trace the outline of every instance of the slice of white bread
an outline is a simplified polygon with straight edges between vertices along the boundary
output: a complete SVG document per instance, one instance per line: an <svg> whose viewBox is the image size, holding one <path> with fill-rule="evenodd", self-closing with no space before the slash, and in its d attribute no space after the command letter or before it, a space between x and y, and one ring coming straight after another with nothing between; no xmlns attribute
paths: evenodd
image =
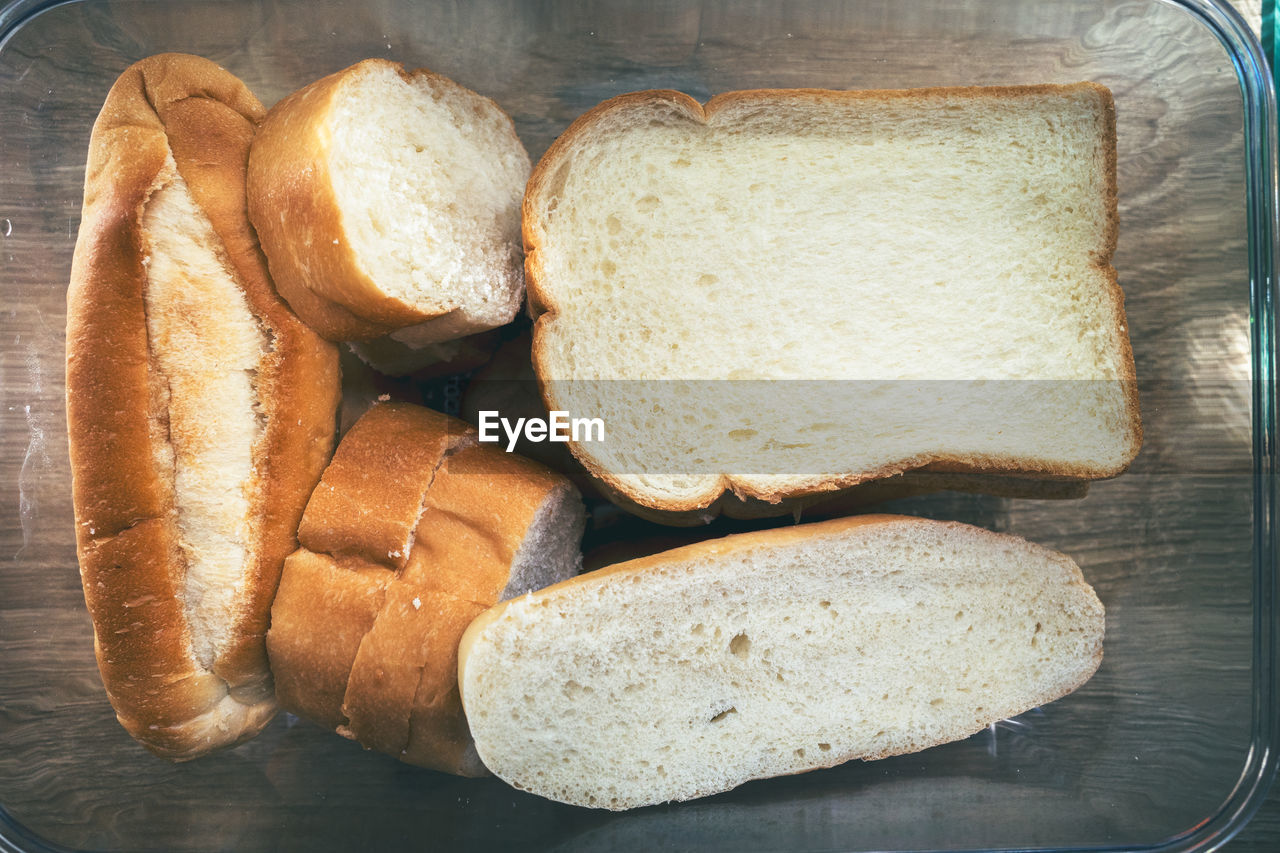
<svg viewBox="0 0 1280 853"><path fill-rule="evenodd" d="M735 92L715 97L704 107L677 91L638 92L606 101L577 120L540 160L525 195L523 223L530 306L537 317L532 358L548 408L605 420L607 440L570 446L587 468L625 499L657 511L703 512L725 493L774 502L921 468L1080 480L1113 476L1125 469L1142 443L1136 388L1121 292L1111 262L1117 235L1114 114L1111 94L1103 86L1081 85L849 92L803 90Z"/></svg>
<svg viewBox="0 0 1280 853"><path fill-rule="evenodd" d="M456 683L457 642L468 623L494 602L573 576L581 566L580 543L585 521L581 499L568 481L532 462L476 442L474 430L443 414L408 404L377 404L348 430L307 506L298 533L301 546L286 562L267 640L280 706L408 763L467 776L486 774L475 754L461 710Z"/></svg>
<svg viewBox="0 0 1280 853"><path fill-rule="evenodd" d="M458 338L507 323L517 314L524 292L519 230L520 201L530 170L530 162L509 118L494 102L446 78L423 69L407 72L398 63L371 58L317 81L283 99L270 110L254 143L249 166L249 211L282 294L305 321L331 340L366 340L390 334L398 343L412 347Z"/></svg>
<svg viewBox="0 0 1280 853"><path fill-rule="evenodd" d="M83 212L67 297L66 405L79 564L103 682L120 723L159 756L184 761L253 737L277 709L264 641L271 603L285 557L295 548L297 523L333 447L340 389L337 350L302 323L276 294L245 211L245 174L249 145L265 110L238 78L204 58L162 53L126 68L108 94L89 141Z"/></svg>
<svg viewBox="0 0 1280 853"><path fill-rule="evenodd" d="M1071 559L1023 540L965 525L894 516L866 516L725 537L608 567L492 608L468 626L458 654L463 703L480 758L494 774L518 788L565 803L616 810L708 795L757 779L914 751L969 736L991 723L1058 698L1083 684L1101 663L1104 609Z"/></svg>

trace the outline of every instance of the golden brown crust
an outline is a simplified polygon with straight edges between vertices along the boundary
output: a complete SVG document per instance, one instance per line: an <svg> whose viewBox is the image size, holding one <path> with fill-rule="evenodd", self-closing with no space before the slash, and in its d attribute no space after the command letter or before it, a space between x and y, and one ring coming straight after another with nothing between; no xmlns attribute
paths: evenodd
<svg viewBox="0 0 1280 853"><path fill-rule="evenodd" d="M496 601L509 581L512 563L540 508L555 493L569 487L565 479L536 464L476 443L475 434L465 423L413 404L376 404L346 433L308 507L298 535L304 548L287 561L268 642L283 707L408 763L462 775L484 774L474 756L455 681L457 640L470 620ZM338 637L333 653L312 650ZM330 592L313 588L322 582Z"/></svg>
<svg viewBox="0 0 1280 853"><path fill-rule="evenodd" d="M564 478L535 462L476 443L445 459L423 503L423 514L412 554L402 576L422 589L437 591L487 606L498 600L509 580L509 570L537 510L551 492L564 487Z"/></svg>
<svg viewBox="0 0 1280 853"><path fill-rule="evenodd" d="M248 179L249 217L256 227L279 291L302 319L330 341L365 340L380 337L421 317L404 306L390 312L390 323L366 310L355 313L348 292L379 306L385 298L360 268L346 239L329 174L328 113L351 68L324 77L288 96L274 106L263 121L250 153Z"/></svg>
<svg viewBox="0 0 1280 853"><path fill-rule="evenodd" d="M178 557L174 533L164 519L150 517L112 536L81 535L80 562L87 606L94 625L95 651L103 681L120 721L128 732L162 755L180 754L190 747L182 738L182 726L221 700L227 689L218 677L192 664L188 627L171 582L170 567ZM165 672L162 690L150 672Z"/></svg>
<svg viewBox="0 0 1280 853"><path fill-rule="evenodd" d="M350 735L365 747L398 757L408 745L410 716L417 686L425 669L432 666L430 632L439 615L422 607L422 597L410 586L393 577L388 585L385 598L372 626L363 639L351 669L342 708L349 721Z"/></svg>
<svg viewBox="0 0 1280 853"><path fill-rule="evenodd" d="M86 601L93 616L102 677L123 726L152 750L172 758L189 758L253 735L275 711L263 639L282 560L291 549L302 507L331 450L338 394L337 352L300 323L275 294L245 212L244 176L249 144L264 109L238 79L204 59L164 53L127 68L110 91L91 135L82 221L68 294L67 406L78 544ZM173 484L152 453L153 441L164 440L164 414L157 410L144 302L146 237L141 215L170 158L215 231L249 306L273 346L260 365L257 382L264 431L252 454L260 475L250 496L252 559L232 641L207 672L191 659L191 637L178 593L183 572L175 522Z"/></svg>
<svg viewBox="0 0 1280 853"><path fill-rule="evenodd" d="M1107 230L1102 251L1094 262L1108 279L1108 297L1112 307L1114 327L1120 330L1122 380L1126 401L1126 408L1130 415L1129 432L1131 443L1130 459L1135 458L1141 449L1144 439L1143 425L1141 420L1135 363L1125 307L1125 297L1112 262L1118 243L1119 222L1118 193L1118 154L1116 144L1116 119L1114 97L1109 88L1095 83L1080 83L1080 87L1086 87L1102 102L1100 135L1107 143L1104 154L1105 203L1107 214Z"/></svg>
<svg viewBox="0 0 1280 853"><path fill-rule="evenodd" d="M362 566L300 548L287 559L272 611L272 624L267 640L279 705L332 730L347 725L347 718L341 713L348 677L361 644L383 604L390 575L379 566Z"/></svg>
<svg viewBox="0 0 1280 853"><path fill-rule="evenodd" d="M671 90L651 90L624 94L605 101L582 114L557 138L534 168L522 206L522 236L525 248L527 299L533 326L532 360L546 410L560 409L543 367L546 342L557 308L542 266L540 222L536 200L552 191L560 168L580 139L627 109L665 104L695 123L712 124L718 115L740 107L766 105L776 108L805 104L820 106L865 101L1036 97L1048 94L1078 94L1098 101L1100 118L1099 137L1104 140L1103 164L1107 226L1095 264L1107 280L1107 296L1120 345L1120 378L1127 409L1128 460L1135 458L1142 444L1142 427L1131 343L1128 336L1123 294L1111 262L1116 247L1118 228L1114 100L1109 89L1092 81L1066 85L1055 84L979 87L944 87L892 90L759 89L720 93L703 105L684 93ZM1109 468L1040 464L1029 467L1026 459L935 454L895 460L870 471L859 471L778 490L753 486L722 474L700 494L680 501L639 492L628 482L601 466L579 442L568 442L570 451L599 482L605 494L651 519L674 524L696 524L717 516L724 505L739 502L779 505L779 514L789 511L801 502L914 470L991 475L1013 478L1028 477L1062 481L1105 479L1124 473L1129 462Z"/></svg>
<svg viewBox="0 0 1280 853"><path fill-rule="evenodd" d="M461 600L445 593L426 593L419 597L419 610L428 613L428 626L422 637L430 665L423 667L413 698L409 721L409 737L401 757L405 762L466 776L483 776L489 774L475 755L474 747L462 708L459 689L456 681L458 642L466 628L488 605Z"/></svg>
<svg viewBox="0 0 1280 853"><path fill-rule="evenodd" d="M305 548L338 556L350 554L397 571L406 564L425 496L445 455L461 444L471 440L465 425L443 414L412 405L388 404L373 406L345 435L307 505L297 536Z"/></svg>

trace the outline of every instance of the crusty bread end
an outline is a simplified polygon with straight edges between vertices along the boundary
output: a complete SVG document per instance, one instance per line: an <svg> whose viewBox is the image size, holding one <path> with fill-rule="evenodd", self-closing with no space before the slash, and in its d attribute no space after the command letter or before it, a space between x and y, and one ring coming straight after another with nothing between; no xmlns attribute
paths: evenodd
<svg viewBox="0 0 1280 853"><path fill-rule="evenodd" d="M530 171L530 162L509 118L494 102L425 68L411 71L384 59L369 59L311 83L272 107L252 148L249 170L249 210L282 293L299 314L330 340L361 341L393 334L401 343L415 347L456 339L505 324L515 316L524 297L518 206Z"/></svg>

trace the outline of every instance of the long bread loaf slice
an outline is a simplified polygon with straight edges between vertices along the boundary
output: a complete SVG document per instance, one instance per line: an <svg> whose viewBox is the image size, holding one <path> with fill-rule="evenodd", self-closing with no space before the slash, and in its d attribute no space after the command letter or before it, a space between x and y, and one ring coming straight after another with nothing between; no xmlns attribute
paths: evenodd
<svg viewBox="0 0 1280 853"><path fill-rule="evenodd" d="M459 685L478 756L491 771L514 786L561 802L615 810L710 795L751 780L914 751L971 735L989 724L1060 697L1084 683L1101 663L1104 608L1070 558L1016 538L965 525L894 516L866 516L725 537L608 567L491 608L468 627L459 650Z"/></svg>

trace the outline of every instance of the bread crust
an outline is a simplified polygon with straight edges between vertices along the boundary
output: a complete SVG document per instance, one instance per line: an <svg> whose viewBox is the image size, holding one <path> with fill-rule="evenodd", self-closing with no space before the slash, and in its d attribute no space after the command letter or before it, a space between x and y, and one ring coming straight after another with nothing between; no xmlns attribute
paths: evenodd
<svg viewBox="0 0 1280 853"><path fill-rule="evenodd" d="M653 519L680 525L700 523L718 515L722 507L738 503L778 505L780 514L789 511L796 503L848 490L861 484L916 471L1069 481L1108 479L1123 473L1141 448L1143 438L1134 362L1121 288L1112 261L1118 235L1117 155L1115 145L1115 106L1111 90L1096 83L977 87L943 87L891 90L756 89L717 94L703 105L689 95L669 89L626 93L605 101L579 116L550 147L534 168L522 206L522 236L525 248L527 299L533 325L532 361L546 410L561 409L544 366L547 342L558 307L542 263L544 236L540 230L539 199L553 192L557 173L578 146L603 123L619 122L628 110L660 108L696 124L708 125L736 110L793 108L797 105L822 107L862 102L925 101L936 99L1008 99L1062 95L1093 99L1099 107L1098 136L1104 140L1103 173L1106 228L1092 262L1106 282L1104 295L1118 349L1119 382L1126 404L1126 462L1115 466L1094 467L1037 463L1019 458L928 453L891 461L878 467L825 478L815 477L782 489L764 488L741 482L731 474L721 474L701 493L680 501L637 490L629 482L602 466L580 442L568 442L569 450L602 485L604 492Z"/></svg>
<svg viewBox="0 0 1280 853"><path fill-rule="evenodd" d="M341 208L335 194L329 165L333 141L329 121L334 102L350 80L377 66L388 67L405 80L446 78L425 69L406 70L402 64L373 57L317 80L282 99L269 112L253 145L249 165L249 214L258 231L280 292L301 317L321 334L332 341L369 341L406 327L432 323L441 327L440 341L484 331L468 323L456 308L415 306L387 293L368 275L348 239Z"/></svg>
<svg viewBox="0 0 1280 853"><path fill-rule="evenodd" d="M425 498L445 457L474 440L464 425L440 413L407 404L376 404L347 432L308 503L297 534L302 545L316 552L342 557L353 556L398 572L409 559Z"/></svg>
<svg viewBox="0 0 1280 853"><path fill-rule="evenodd" d="M412 764L464 776L488 775L475 755L455 681L458 637L475 616L498 600L510 580L512 563L545 502L571 488L564 478L536 464L477 443L474 431L461 421L412 404L379 403L347 432L307 507L298 535L302 546L287 562L267 641L283 707L363 744Z"/></svg>
<svg viewBox="0 0 1280 853"><path fill-rule="evenodd" d="M444 464L445 470L425 496L414 548L401 575L421 589L437 591L487 607L500 599L510 579L509 570L516 557L537 507L552 493L571 489L563 476L533 461L480 444L472 444L451 455Z"/></svg>
<svg viewBox="0 0 1280 853"><path fill-rule="evenodd" d="M342 709L349 674L362 642L383 604L391 576L380 568L345 563L301 547L287 559L272 612L273 616L268 645L280 706L335 731L348 723ZM291 642L288 638L306 638L301 642Z"/></svg>
<svg viewBox="0 0 1280 853"><path fill-rule="evenodd" d="M328 163L331 142L326 119L332 103L354 66L322 78L285 97L267 113L250 153L248 180L248 212L261 238L277 287L291 306L320 334L333 341L374 339L425 317L397 300L388 300L362 270L345 238L339 206L334 196ZM355 314L350 303L357 300L369 306Z"/></svg>
<svg viewBox="0 0 1280 853"><path fill-rule="evenodd" d="M337 351L300 322L276 294L245 212L244 178L249 145L264 109L240 81L208 60L180 54L161 54L128 67L112 88L92 132L87 165L83 214L68 291L67 410L79 558L86 601L94 622L98 660L107 692L125 729L156 753L181 761L253 736L276 710L264 643L270 606L284 557L293 550L297 520L332 447L339 390ZM256 382L259 410L243 414L264 424L252 454L257 476L245 489L251 509L248 564L231 640L207 671L191 657L192 637L178 594L184 571L176 525L173 482L156 460L154 446L167 441L162 399L157 401L144 298L147 258L143 211L163 177L170 156L196 203L208 219L254 317L272 344L258 364Z"/></svg>

